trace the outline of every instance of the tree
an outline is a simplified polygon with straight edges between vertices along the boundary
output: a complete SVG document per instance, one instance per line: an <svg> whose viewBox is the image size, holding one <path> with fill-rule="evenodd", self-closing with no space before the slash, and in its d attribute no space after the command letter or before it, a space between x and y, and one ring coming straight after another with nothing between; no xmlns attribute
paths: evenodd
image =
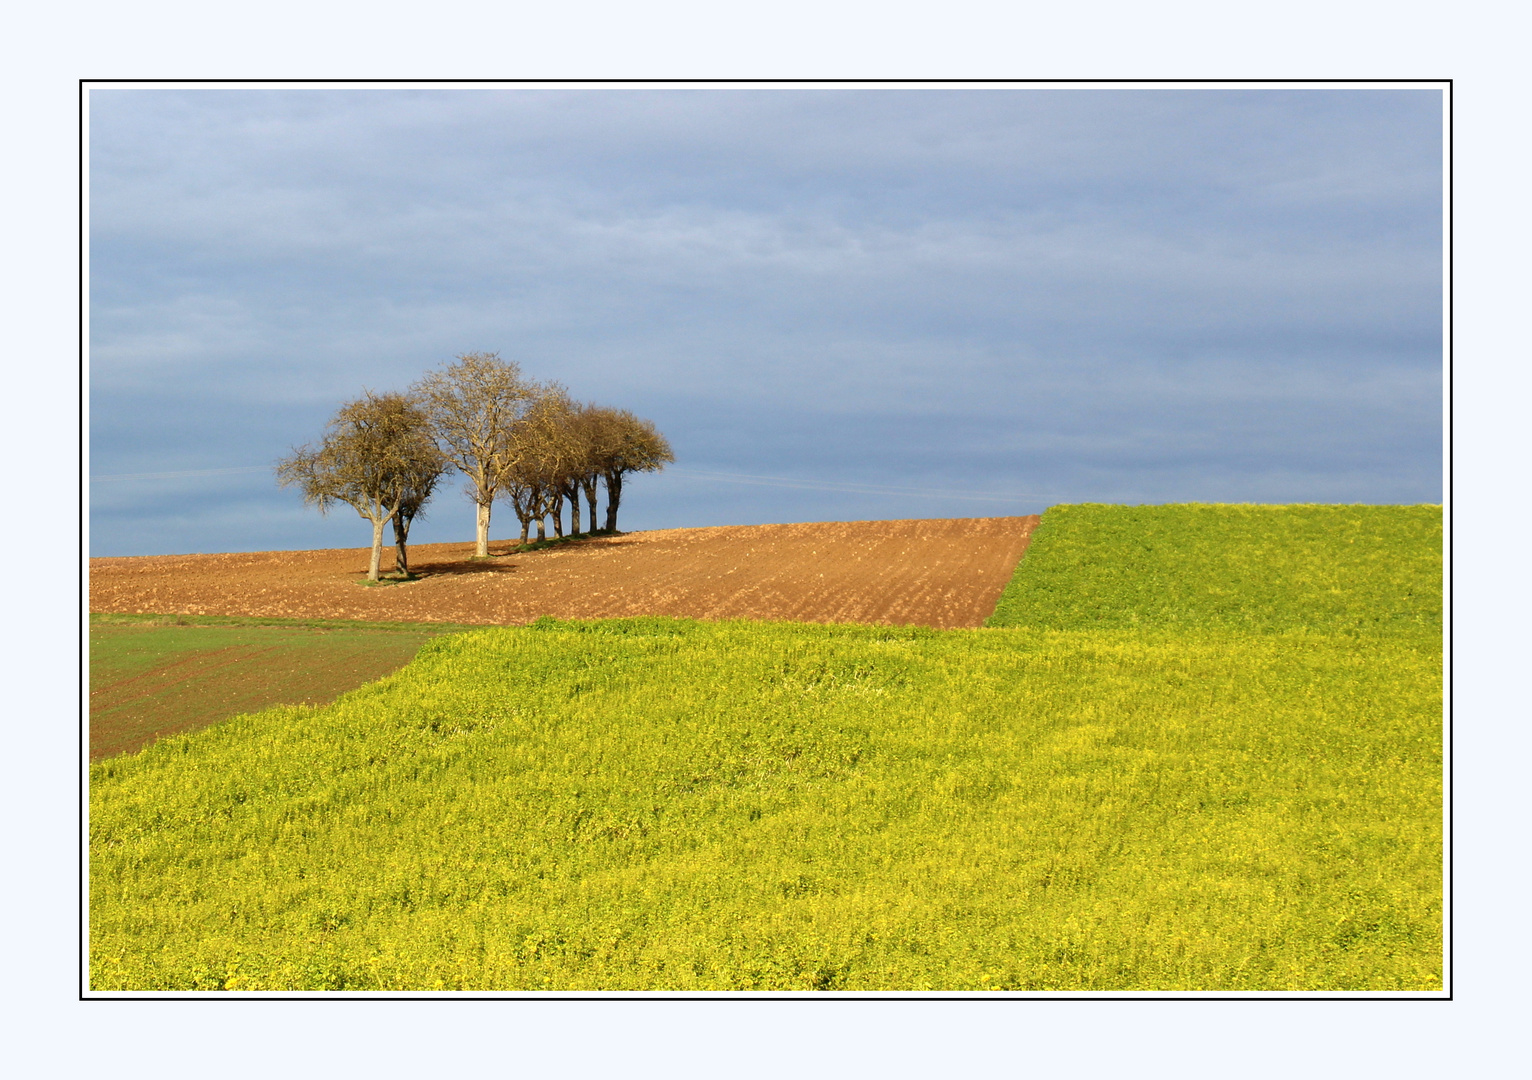
<svg viewBox="0 0 1532 1080"><path fill-rule="evenodd" d="M327 425L327 431L318 446L298 448L276 465L279 485L300 487L305 502L326 513L335 502L347 503L374 526L368 580L378 581L384 528L390 521L398 521L401 509L410 504L410 516L418 514L448 463L435 443L426 413L409 397L399 393L377 394L365 390L362 398L344 404ZM403 534L395 531L401 556L406 525Z"/></svg>
<svg viewBox="0 0 1532 1080"><path fill-rule="evenodd" d="M402 575L409 576L407 549L407 539L410 526L416 518L424 516L424 506L429 500L448 466L446 459L438 453L434 468L422 469L411 477L392 523L395 543L395 570Z"/></svg>
<svg viewBox="0 0 1532 1080"><path fill-rule="evenodd" d="M531 456L537 463L536 473L546 496L544 515L552 515L556 536L564 536L562 502L571 496L576 471L581 464L582 451L574 425L578 407L561 384L551 383L543 387L536 403L528 415L527 436L532 443ZM572 532L579 532L577 509L572 524ZM543 537L543 525L539 518L539 539Z"/></svg>
<svg viewBox="0 0 1532 1080"><path fill-rule="evenodd" d="M592 404L581 405L575 420L575 425L581 450L581 463L576 480L576 493L572 501L578 506L578 493L583 492L587 502L590 531L595 532L597 528L597 491L601 476L601 459L603 443L608 425L606 411Z"/></svg>
<svg viewBox="0 0 1532 1080"><path fill-rule="evenodd" d="M542 492L533 481L513 476L504 482L498 492L498 497L510 503L521 525L519 543L524 544L528 543L530 524L534 519L534 515L541 505Z"/></svg>
<svg viewBox="0 0 1532 1080"><path fill-rule="evenodd" d="M597 471L605 483L608 497L605 531L615 532L624 474L658 471L675 459L667 440L657 430L652 422L638 418L628 410L596 409L594 457Z"/></svg>
<svg viewBox="0 0 1532 1080"><path fill-rule="evenodd" d="M536 396L516 429L516 439L519 445L515 463L502 478L502 497L510 502L521 524L521 542L526 543L531 522L537 521L539 540L546 538L546 518L553 515L556 535L563 536L562 501L573 489L572 470L578 466L579 447L574 437L572 420L577 408L562 385L551 383L537 388Z"/></svg>
<svg viewBox="0 0 1532 1080"><path fill-rule="evenodd" d="M580 497L583 491L587 501L589 514L589 530L593 532L597 530L597 486L600 479L599 445L601 433L601 411L591 403L572 406L565 422L565 436L570 446L570 460L563 492L571 506L571 531L578 535L581 531L581 514Z"/></svg>
<svg viewBox="0 0 1532 1080"><path fill-rule="evenodd" d="M517 430L536 397L536 387L524 378L518 364L501 360L497 353L470 353L456 357L457 362L440 371L428 373L413 388L428 416L440 447L453 466L468 479L467 492L477 505L476 556L487 557L491 507L498 491L528 448L527 440L519 439Z"/></svg>

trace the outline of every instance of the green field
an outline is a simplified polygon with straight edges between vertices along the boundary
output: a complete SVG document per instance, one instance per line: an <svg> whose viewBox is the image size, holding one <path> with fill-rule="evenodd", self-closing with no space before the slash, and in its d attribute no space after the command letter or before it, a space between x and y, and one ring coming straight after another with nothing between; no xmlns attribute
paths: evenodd
<svg viewBox="0 0 1532 1080"><path fill-rule="evenodd" d="M166 735L193 730L227 718L278 704L322 704L408 664L423 643L439 634L470 628L437 625L200 616L91 614L90 619L90 709L89 742L91 761L139 749Z"/></svg>
<svg viewBox="0 0 1532 1080"><path fill-rule="evenodd" d="M248 715L91 766L91 989L606 990L1440 990L1442 983L1440 543L1439 508L1292 508L1272 541L1275 508L1154 508L1168 531L1181 513L1206 556L1137 563L1162 589L1135 588L1133 573L1085 577L1134 541L1062 524L1105 507L1051 510L996 616L1023 624L970 631L646 620L539 624L434 639L406 669L322 708L286 707ZM1294 580L1283 610L1260 612L1271 577L1236 577L1259 544L1267 565L1328 567L1329 578ZM1379 552L1420 521L1427 542L1406 561ZM1047 583L1062 625L1045 625L1032 577ZM1336 509L1365 524L1350 532L1307 525ZM1113 599L1148 598L1104 627Z"/></svg>
<svg viewBox="0 0 1532 1080"><path fill-rule="evenodd" d="M1334 633L1440 634L1442 625L1442 515L1440 506L1214 505L1125 506L1081 504L1050 509L1034 535L1028 555L1006 589L988 625L1059 629L1226 628L1258 633L1304 630Z"/></svg>

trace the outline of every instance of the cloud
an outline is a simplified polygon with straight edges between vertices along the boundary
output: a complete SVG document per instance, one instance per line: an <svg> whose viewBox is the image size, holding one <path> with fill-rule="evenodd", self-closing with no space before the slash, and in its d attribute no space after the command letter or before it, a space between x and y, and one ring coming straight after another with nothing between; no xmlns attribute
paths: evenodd
<svg viewBox="0 0 1532 1080"><path fill-rule="evenodd" d="M399 388L459 352L491 348L584 397L633 408L657 420L689 465L800 481L852 466L857 484L964 488L963 472L979 467L1041 491L1114 490L1122 499L1229 489L1363 498L1440 498L1441 254L1440 95L1433 91L1025 91L981 90L579 90L93 91L91 106L91 424L93 473L172 471L260 463L313 436L337 403L363 388ZM831 492L802 486L755 504L775 512L842 512ZM667 480L655 487L656 520L683 524L698 505Z"/></svg>

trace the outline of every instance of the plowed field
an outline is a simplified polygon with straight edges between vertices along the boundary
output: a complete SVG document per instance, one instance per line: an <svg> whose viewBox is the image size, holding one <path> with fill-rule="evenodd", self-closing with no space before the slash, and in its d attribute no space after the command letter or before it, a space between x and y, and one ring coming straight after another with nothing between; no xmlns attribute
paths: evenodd
<svg viewBox="0 0 1532 1080"><path fill-rule="evenodd" d="M583 540L534 552L472 560L473 544L417 545L409 550L416 581L365 587L368 549L90 559L90 611L518 625L548 614L560 618L596 618L654 615L928 626L938 628L978 627L989 616L1029 542L1038 517L797 524L661 530ZM511 545L491 543L492 556Z"/></svg>

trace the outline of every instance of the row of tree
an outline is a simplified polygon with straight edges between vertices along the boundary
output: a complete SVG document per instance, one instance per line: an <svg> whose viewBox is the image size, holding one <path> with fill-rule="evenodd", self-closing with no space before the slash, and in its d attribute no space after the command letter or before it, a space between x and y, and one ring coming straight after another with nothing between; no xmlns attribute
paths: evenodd
<svg viewBox="0 0 1532 1080"><path fill-rule="evenodd" d="M510 504L520 523L523 544L535 522L538 539L546 539L546 521L552 517L555 535L564 537L563 506L569 503L571 533L596 532L598 485L605 488L607 500L604 530L615 533L625 474L654 471L675 460L668 443L652 423L628 412L574 401L562 385L530 381L516 364L491 353L470 353L425 376L404 393L364 394L339 408L319 442L296 449L276 465L279 484L300 488L305 502L326 513L337 502L349 505L374 526L369 579L378 581L385 526L393 525L397 571L408 574L407 537L410 528L449 471L464 475L466 491L476 506L476 555L487 556L491 507L497 499ZM588 506L588 529L582 530L581 495Z"/></svg>

